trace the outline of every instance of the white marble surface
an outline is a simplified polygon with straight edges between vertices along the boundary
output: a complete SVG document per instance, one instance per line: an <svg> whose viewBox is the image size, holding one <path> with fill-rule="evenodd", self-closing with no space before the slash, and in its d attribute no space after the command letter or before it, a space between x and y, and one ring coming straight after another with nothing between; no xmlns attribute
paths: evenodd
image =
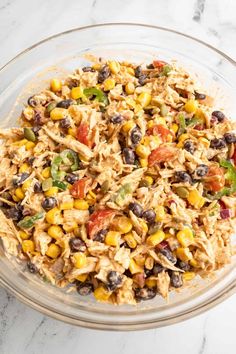
<svg viewBox="0 0 236 354"><path fill-rule="evenodd" d="M75 27L104 22L136 22L152 24L168 27L193 35L214 45L236 59L236 2L232 0L129 0L80 0L74 1L56 0L0 0L0 65L2 65L23 49L48 36ZM181 353L186 354L230 354L235 352L236 342L235 330L236 306L236 295L232 297L214 309L194 319L165 328L140 332L120 333L95 331L75 327L53 320L38 313L22 304L0 287L0 354L55 354L72 353L88 354L92 353L105 354L111 353L128 354L150 353L171 354Z"/></svg>

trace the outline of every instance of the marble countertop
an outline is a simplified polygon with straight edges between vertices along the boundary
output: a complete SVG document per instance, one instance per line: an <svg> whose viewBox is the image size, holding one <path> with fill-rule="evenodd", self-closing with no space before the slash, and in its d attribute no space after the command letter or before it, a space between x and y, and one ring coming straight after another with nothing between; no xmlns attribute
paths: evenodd
<svg viewBox="0 0 236 354"><path fill-rule="evenodd" d="M147 1L135 0L83 0L71 1L59 0L35 1L23 0L0 0L0 41L1 45L0 66L4 64L22 50L36 42L53 34L75 27L105 22L137 22L158 25L178 30L187 33L203 40L215 46L236 60L236 49L235 45L236 33L236 2L232 0L151 0ZM236 343L234 320L236 316L236 295L207 313L182 323L159 329L137 332L124 333L120 332L102 332L74 327L47 317L25 306L0 287L0 354L52 354L75 353L88 354L93 353L112 354L137 354L141 353L150 354L154 353L167 354L184 353L193 354L230 354L235 351Z"/></svg>

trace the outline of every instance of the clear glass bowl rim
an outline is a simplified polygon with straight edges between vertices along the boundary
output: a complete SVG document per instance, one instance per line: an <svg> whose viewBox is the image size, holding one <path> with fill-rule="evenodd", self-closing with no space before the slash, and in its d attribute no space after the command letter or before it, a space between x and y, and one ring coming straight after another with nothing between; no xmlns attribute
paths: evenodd
<svg viewBox="0 0 236 354"><path fill-rule="evenodd" d="M20 293L11 285L5 280L1 278L1 273L0 275L0 285L2 286L11 293L18 299L25 304L47 316L66 322L66 323L88 328L106 330L123 330L127 331L134 330L141 330L166 326L186 320L195 316L201 314L217 305L232 295L236 292L236 280L232 282L221 292L216 296L207 302L186 312L183 312L176 317L170 317L167 319L162 319L158 321L153 321L149 323L130 324L130 323L123 326L117 325L108 326L108 325L104 323L86 322L77 318L66 316L62 313L54 313L51 309L33 301L24 294ZM88 29L95 29L100 27L129 26L140 27L160 30L164 32L168 32L174 34L187 38L200 44L214 51L225 59L231 64L236 67L236 61L226 54L213 46L201 40L189 35L183 33L179 31L160 26L150 25L142 23L118 22L116 23L100 23L98 24L79 27L64 31L48 37L36 43L22 51L0 68L0 73L6 69L13 63L30 51L44 43L59 37L75 32L77 32Z"/></svg>

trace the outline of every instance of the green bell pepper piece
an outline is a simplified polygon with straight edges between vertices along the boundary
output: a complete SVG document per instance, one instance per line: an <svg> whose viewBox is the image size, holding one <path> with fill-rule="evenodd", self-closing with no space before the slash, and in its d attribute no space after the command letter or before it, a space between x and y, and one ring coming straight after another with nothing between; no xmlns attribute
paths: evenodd
<svg viewBox="0 0 236 354"><path fill-rule="evenodd" d="M99 89L98 89L94 87L92 88L87 88L83 90L83 92L86 97L95 96L98 101L105 104L106 106L108 103L108 99L106 95L105 96L104 92Z"/></svg>
<svg viewBox="0 0 236 354"><path fill-rule="evenodd" d="M35 222L43 218L45 214L44 212L40 212L32 216L27 216L24 218L17 224L20 228L25 229L29 229L34 226Z"/></svg>

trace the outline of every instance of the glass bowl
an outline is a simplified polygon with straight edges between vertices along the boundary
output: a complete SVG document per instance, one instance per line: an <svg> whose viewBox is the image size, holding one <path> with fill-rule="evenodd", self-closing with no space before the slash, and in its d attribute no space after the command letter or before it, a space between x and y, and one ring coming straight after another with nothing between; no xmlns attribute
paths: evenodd
<svg viewBox="0 0 236 354"><path fill-rule="evenodd" d="M92 54L96 56L137 62L150 63L155 57L166 61L174 59L180 64L195 74L215 99L217 109L224 107L227 113L236 117L236 102L235 98L236 80L235 62L220 51L192 37L168 29L152 26L137 24L103 24L75 29L54 36L42 41L21 53L0 70L0 100L1 128L15 125L22 108L22 104L31 95L47 84L49 79L54 76L63 75L79 66L89 65L85 54ZM143 302L135 306L117 306L95 302L93 298L83 298L75 293L69 293L64 290L58 289L42 281L36 276L29 274L17 260L6 256L0 245L0 284L29 306L57 319L73 324L91 328L115 330L125 330L146 329L168 325L186 319L203 312L222 301L235 291L236 283L236 263L234 257L231 264L212 277L206 280L196 278L192 285L178 292L171 292L168 304L159 296L148 302Z"/></svg>

